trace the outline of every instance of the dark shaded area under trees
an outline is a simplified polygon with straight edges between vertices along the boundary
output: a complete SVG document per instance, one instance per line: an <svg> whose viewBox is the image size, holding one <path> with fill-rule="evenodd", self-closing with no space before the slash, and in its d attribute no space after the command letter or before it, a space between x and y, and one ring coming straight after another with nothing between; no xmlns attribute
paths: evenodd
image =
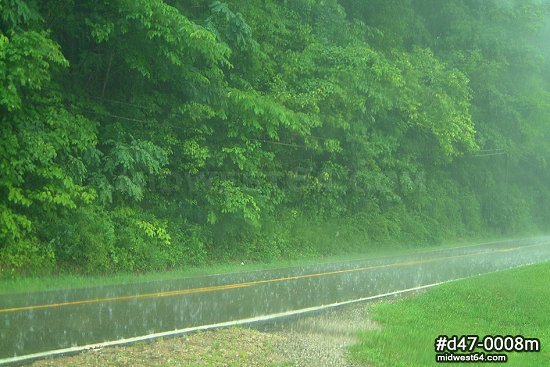
<svg viewBox="0 0 550 367"><path fill-rule="evenodd" d="M118 0L106 2L63 0L3 0L0 5L0 273L4 276L67 271L94 273L159 270L226 260L269 260L312 254L328 254L399 242L422 245L460 238L512 234L547 230L550 222L550 54L550 5L544 0L252 0L248 1L174 0Z"/></svg>

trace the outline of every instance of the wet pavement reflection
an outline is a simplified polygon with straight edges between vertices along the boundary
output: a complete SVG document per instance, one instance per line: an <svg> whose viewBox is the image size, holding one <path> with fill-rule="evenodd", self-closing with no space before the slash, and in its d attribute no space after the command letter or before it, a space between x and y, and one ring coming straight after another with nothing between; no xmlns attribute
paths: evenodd
<svg viewBox="0 0 550 367"><path fill-rule="evenodd" d="M148 283L23 294L5 295L0 298L0 363L7 358L46 351L127 338L154 333L278 313L346 301L409 288L550 260L550 238L540 238L521 241L512 241L459 248L439 250L411 255L358 260L294 268L200 277Z"/></svg>

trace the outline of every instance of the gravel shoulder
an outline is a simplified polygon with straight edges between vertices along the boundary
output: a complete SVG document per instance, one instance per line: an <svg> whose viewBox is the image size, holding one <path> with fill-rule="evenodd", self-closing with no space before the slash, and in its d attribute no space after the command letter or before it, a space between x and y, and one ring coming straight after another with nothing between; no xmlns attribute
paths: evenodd
<svg viewBox="0 0 550 367"><path fill-rule="evenodd" d="M122 346L86 351L75 355L59 357L32 362L32 367L61 366L133 366L137 367L154 366L192 366L279 367L293 366L298 367L319 367L323 366L350 367L359 366L348 360L347 347L357 342L357 331L379 327L369 317L371 303L341 307L308 316L285 320L256 329L248 328L231 328L208 331Z"/></svg>
<svg viewBox="0 0 550 367"><path fill-rule="evenodd" d="M123 366L134 367L157 366L259 366L289 366L283 357L276 352L275 346L282 342L281 337L245 328L230 328L203 332L177 337L159 339L149 342L138 343L126 346L122 346L86 351L75 355L37 361L32 364L33 367L58 366Z"/></svg>

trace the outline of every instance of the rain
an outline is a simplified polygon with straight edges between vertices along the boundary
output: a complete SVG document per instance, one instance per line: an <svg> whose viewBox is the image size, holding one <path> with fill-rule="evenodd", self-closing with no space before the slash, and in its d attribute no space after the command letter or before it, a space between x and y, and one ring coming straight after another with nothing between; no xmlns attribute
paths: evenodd
<svg viewBox="0 0 550 367"><path fill-rule="evenodd" d="M471 320L470 334L487 333L483 320L503 327L493 333L527 337L526 345L545 345L550 339L542 313L548 312L544 283L550 258L550 77L550 0L218 0L60 1L4 0L0 6L0 365L63 361L64 357L134 345L172 338L182 341L210 330L217 346L216 329L261 340L256 346L269 351L269 340L293 339L293 346L274 348L273 363L306 366L322 363L345 366L425 365L439 358L454 358L453 350L434 351L434 338L453 332L444 325L406 324L395 315L428 313L440 293L447 298L494 278L494 293L513 292L499 301L507 311L492 308L499 303L483 292L449 301L480 310L480 320ZM532 363L545 353L503 354L484 349L483 354L463 353L456 358L509 358L510 364ZM246 337L241 336L231 348L243 352L227 365L255 365L246 358ZM181 355L161 356L166 363L220 364L199 353L197 363L182 359ZM408 328L421 340L391 344ZM531 330L523 322L532 304L538 307ZM466 316L451 311L449 325Z"/></svg>

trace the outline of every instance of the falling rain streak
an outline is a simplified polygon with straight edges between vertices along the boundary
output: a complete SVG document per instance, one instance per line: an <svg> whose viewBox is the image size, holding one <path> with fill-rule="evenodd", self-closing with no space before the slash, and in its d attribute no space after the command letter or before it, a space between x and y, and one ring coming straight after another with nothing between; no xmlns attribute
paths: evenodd
<svg viewBox="0 0 550 367"><path fill-rule="evenodd" d="M110 287L7 296L0 301L0 323L3 327L0 336L0 362L9 360L9 358L47 351L130 338L138 336L250 318L342 302L509 268L550 259L550 243L547 238L520 242L513 241L429 252L407 256L368 259L306 267L183 279L159 283L155 282L129 286L125 289ZM29 309L30 306L56 306Z"/></svg>

